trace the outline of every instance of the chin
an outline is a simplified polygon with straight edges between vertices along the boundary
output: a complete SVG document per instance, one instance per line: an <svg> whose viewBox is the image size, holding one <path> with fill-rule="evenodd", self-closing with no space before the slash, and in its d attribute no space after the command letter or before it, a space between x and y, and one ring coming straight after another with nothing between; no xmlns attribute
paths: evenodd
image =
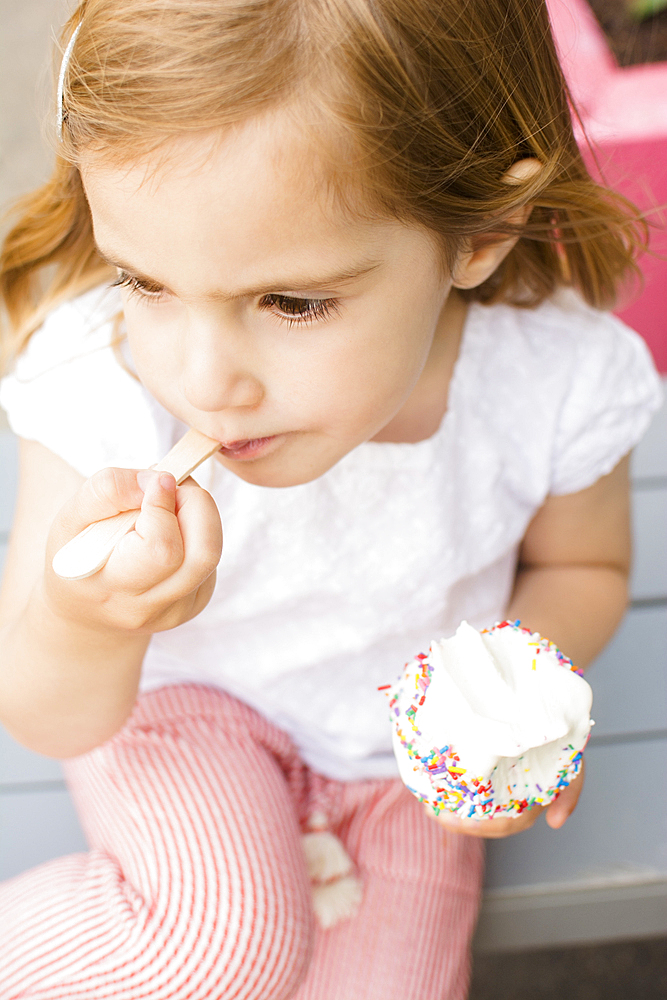
<svg viewBox="0 0 667 1000"><path fill-rule="evenodd" d="M314 465L309 469L302 467L298 469L292 469L284 463L258 459L254 462L235 462L217 453L214 458L229 471L244 481L254 485L270 488L286 488L305 484L314 481L325 473L336 463Z"/></svg>

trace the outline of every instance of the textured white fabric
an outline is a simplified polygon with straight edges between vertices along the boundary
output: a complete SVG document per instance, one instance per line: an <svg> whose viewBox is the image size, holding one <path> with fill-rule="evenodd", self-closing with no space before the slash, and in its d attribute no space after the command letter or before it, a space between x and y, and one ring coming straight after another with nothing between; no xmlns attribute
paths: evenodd
<svg viewBox="0 0 667 1000"><path fill-rule="evenodd" d="M504 617L520 542L530 520L548 494L580 491L608 472L640 438L660 400L660 385L643 341L614 317L591 310L570 293L533 311L475 305L470 308L444 420L434 436L417 444L365 443L314 482L285 489L258 488L239 479L210 459L195 476L213 494L222 515L225 543L214 597L197 619L152 639L144 664L142 690L187 680L220 686L253 706L292 735L308 765L337 780L396 775L385 700L375 688L394 681L404 663L435 639L452 635L462 618L480 628ZM40 441L86 476L106 465L144 467L158 460L184 430L120 364L110 344L113 328L108 318L120 308L115 290L96 290L56 310L33 337L14 374L3 381L0 398L17 435Z"/></svg>

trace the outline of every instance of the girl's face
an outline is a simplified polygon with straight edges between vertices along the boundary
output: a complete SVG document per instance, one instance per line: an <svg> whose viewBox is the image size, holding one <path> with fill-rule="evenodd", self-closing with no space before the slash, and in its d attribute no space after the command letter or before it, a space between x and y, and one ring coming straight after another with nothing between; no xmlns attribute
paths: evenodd
<svg viewBox="0 0 667 1000"><path fill-rule="evenodd" d="M316 479L359 444L379 436L384 440L419 439L419 409L433 407L435 392L443 402L459 336L445 305L452 282L443 273L440 254L426 231L390 220L355 221L328 196L321 169L286 126L266 119L216 137L186 138L131 166L118 167L98 155L86 155L81 169L100 253L119 268L130 347L139 377L147 388L176 418L223 443L218 459L241 478L262 486L290 486Z"/></svg>

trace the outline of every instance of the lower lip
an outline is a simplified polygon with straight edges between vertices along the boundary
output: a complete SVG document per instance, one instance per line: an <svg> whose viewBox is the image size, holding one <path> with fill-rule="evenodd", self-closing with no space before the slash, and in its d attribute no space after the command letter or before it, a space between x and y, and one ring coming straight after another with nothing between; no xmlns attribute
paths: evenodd
<svg viewBox="0 0 667 1000"><path fill-rule="evenodd" d="M221 446L220 453L227 458L238 460L250 460L265 454L280 442L284 437L284 435L276 435L276 436L253 439Z"/></svg>

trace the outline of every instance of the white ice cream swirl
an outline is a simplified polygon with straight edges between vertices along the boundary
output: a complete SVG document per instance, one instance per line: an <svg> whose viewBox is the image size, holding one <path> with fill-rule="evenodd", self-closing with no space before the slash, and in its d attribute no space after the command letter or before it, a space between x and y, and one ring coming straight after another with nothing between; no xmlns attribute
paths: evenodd
<svg viewBox="0 0 667 1000"><path fill-rule="evenodd" d="M403 676L390 692L395 752L401 776L412 792L434 807L481 819L500 813L518 814L535 803L548 804L581 768L581 754L590 733L591 688L554 644L514 622L501 623L489 631L479 632L463 621L453 638L433 642L428 657L422 654L406 666Z"/></svg>

